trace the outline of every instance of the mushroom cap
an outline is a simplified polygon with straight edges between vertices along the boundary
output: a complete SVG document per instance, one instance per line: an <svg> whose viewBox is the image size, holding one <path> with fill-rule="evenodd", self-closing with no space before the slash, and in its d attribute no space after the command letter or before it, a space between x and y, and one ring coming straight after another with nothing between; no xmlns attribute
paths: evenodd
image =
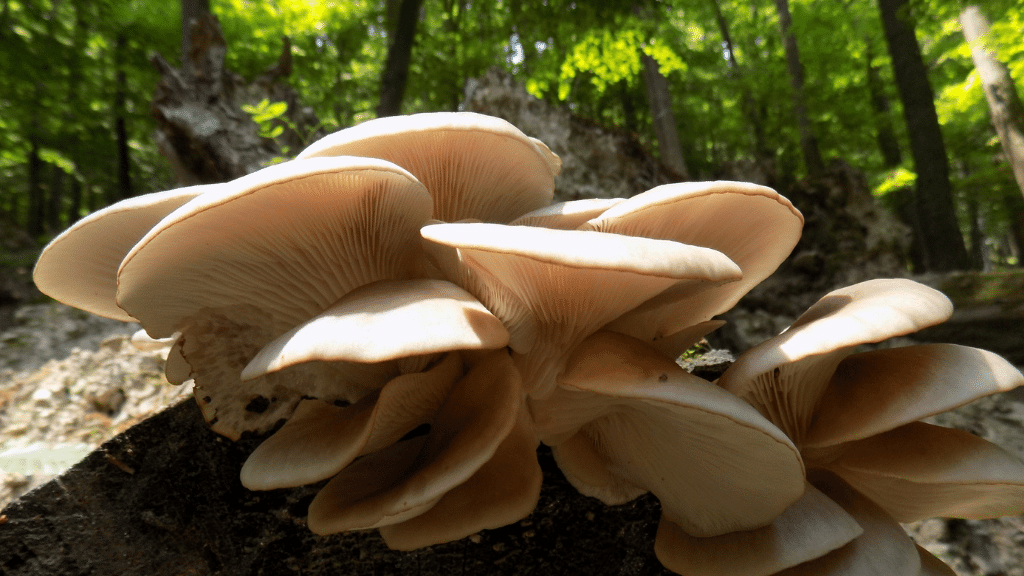
<svg viewBox="0 0 1024 576"><path fill-rule="evenodd" d="M656 555L664 566L680 574L712 574L716 576L771 576L780 571L820 557L845 545L863 533L861 526L835 502L808 482L804 495L768 525L754 530L732 532L709 538L698 538L689 535L678 526L663 517L659 524L655 544Z"/></svg>
<svg viewBox="0 0 1024 576"><path fill-rule="evenodd" d="M380 534L390 548L400 550L410 550L463 538L484 529L493 529L513 523L529 515L536 508L543 477L536 455L538 443L524 411L520 411L517 424L486 463L468 480L445 493L432 508L403 522L380 527Z"/></svg>
<svg viewBox="0 0 1024 576"><path fill-rule="evenodd" d="M242 378L247 379L303 362L318 360L328 361L381 362L408 356L428 354L460 349L493 349L503 347L508 343L508 332L497 319L466 291L449 282L429 279L381 281L356 288L318 316L279 337L262 349L242 372Z"/></svg>
<svg viewBox="0 0 1024 576"><path fill-rule="evenodd" d="M718 385L749 402L781 428L799 445L803 445L817 408L838 365L857 345L876 342L910 333L946 320L952 312L952 305L942 293L910 280L892 279L867 281L829 293L800 316L788 330L744 352L718 381Z"/></svg>
<svg viewBox="0 0 1024 576"><path fill-rule="evenodd" d="M887 576L921 576L921 556L915 544L898 523L880 507L834 474L819 470L809 474L809 480L814 486L844 509L863 528L863 533L845 545L821 557L777 573L780 576L846 576L883 574Z"/></svg>
<svg viewBox="0 0 1024 576"><path fill-rule="evenodd" d="M936 516L975 519L1024 514L1024 464L1018 458L996 445L966 432L919 422L915 422L890 431L850 443L841 456L828 468L883 508L899 522L910 522Z"/></svg>
<svg viewBox="0 0 1024 576"><path fill-rule="evenodd" d="M432 196L434 217L449 222L470 218L491 222L508 222L525 213L549 204L553 196L554 176L560 171L560 160L545 146L502 119L468 112L439 112L380 118L334 133L314 143L299 154L298 158L345 155L381 158L402 166L422 182Z"/></svg>
<svg viewBox="0 0 1024 576"><path fill-rule="evenodd" d="M669 240L714 249L728 256L742 271L742 279L714 289L695 292L682 286L665 291L618 320L612 329L646 341L678 331L684 327L704 321L733 307L744 294L774 271L790 253L800 237L804 217L790 202L770 188L749 183L720 181L716 182L693 182L663 185L618 203L578 228L626 235Z"/></svg>
<svg viewBox="0 0 1024 576"><path fill-rule="evenodd" d="M522 215L511 222L512 225L522 225L567 230L576 229L588 221L599 216L613 206L626 200L623 198L593 198L555 203Z"/></svg>
<svg viewBox="0 0 1024 576"><path fill-rule="evenodd" d="M667 241L598 232L468 223L428 225L420 233L431 244L449 248L440 254L428 246L427 252L439 262L438 268L457 278L450 278L475 296L505 324L511 334L510 345L517 353L525 354L535 347L540 353L524 361L524 381L531 393L542 395L550 391L554 384L547 356L549 352L570 351L580 340L635 306L670 287L682 284L695 285L733 280L739 276L739 270L727 257L714 250Z"/></svg>
<svg viewBox="0 0 1024 576"><path fill-rule="evenodd" d="M454 384L463 374L463 363L459 354L449 354L428 371L401 375L391 380L377 393L371 393L350 406L342 407L318 400L303 400L290 419L250 455L240 472L242 484L252 490L266 490L310 484L334 476L360 456L387 448L421 425L431 422Z"/></svg>
<svg viewBox="0 0 1024 576"><path fill-rule="evenodd" d="M420 225L430 217L430 196L410 174L395 165L376 159L341 157L293 161L275 165L226 184L187 203L155 226L126 256L118 274L118 304L136 318L153 337L163 337L179 330L202 310L246 305L261 310L278 334L320 313L354 288L377 280L413 277L419 244L416 235Z"/></svg>
<svg viewBox="0 0 1024 576"><path fill-rule="evenodd" d="M405 440L355 461L336 476L317 494L309 508L308 524L311 530L319 534L384 526L399 523L424 513L439 502L446 493L467 481L491 459L515 426L523 396L519 378L506 351L487 352L467 374L454 385L432 421L427 435Z"/></svg>
<svg viewBox="0 0 1024 576"><path fill-rule="evenodd" d="M981 397L1010 390L1024 384L1024 375L1004 359L990 352L951 344L931 344L870 351L854 354L840 362L828 384L804 441L804 447L823 447L861 439L967 404Z"/></svg>
<svg viewBox="0 0 1024 576"><path fill-rule="evenodd" d="M117 271L122 261L136 243L159 221L182 205L205 192L216 189L216 185L201 185L144 195L123 200L84 217L55 238L44 248L34 269L33 278L38 288L45 294L63 303L103 317L130 322L136 320L116 305Z"/></svg>
<svg viewBox="0 0 1024 576"><path fill-rule="evenodd" d="M603 330L584 341L570 358L558 381L559 387L576 394L559 397L555 405L545 405L545 400L531 400L530 406L539 430L557 440L575 433L590 443L592 452L586 459L574 459L574 463L604 465L612 474L637 487L651 492L660 499L664 516L692 536L706 537L766 526L804 494L804 468L798 452L787 437L749 405L704 380L690 375L670 360L635 339ZM572 470L576 478L592 477L602 471ZM587 495L586 486L576 486Z"/></svg>

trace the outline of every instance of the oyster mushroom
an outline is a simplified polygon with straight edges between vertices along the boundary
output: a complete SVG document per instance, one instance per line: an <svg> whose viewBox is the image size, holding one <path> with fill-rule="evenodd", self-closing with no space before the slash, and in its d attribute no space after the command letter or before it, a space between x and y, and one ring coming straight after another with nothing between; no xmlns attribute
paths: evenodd
<svg viewBox="0 0 1024 576"><path fill-rule="evenodd" d="M439 112L380 118L334 133L314 143L299 154L298 158L347 155L375 157L390 161L408 170L429 190L433 198L433 215L440 220L450 222L471 218L486 222L508 222L525 213L548 205L552 199L555 175L560 172L561 160L540 141L529 137L503 119L467 112Z"/></svg>
<svg viewBox="0 0 1024 576"><path fill-rule="evenodd" d="M911 346L852 354L857 346L910 333L948 318L953 307L942 294L909 280L875 280L834 291L815 304L786 331L744 353L718 380L718 385L744 399L787 434L801 451L810 483L841 507L844 513L808 494L770 526L749 532L696 540L671 525L660 528L656 548L664 564L677 572L738 575L886 573L894 576L944 573L934 558L913 544L898 524L933 516L988 517L1024 513L1024 463L993 444L969 434L922 423L920 419L1023 384L1021 373L996 355L981 350L946 344ZM851 540L825 541L820 535L825 520ZM728 549L747 548L755 555L741 561L728 555ZM792 534L787 541L770 540L774 530ZM863 529L859 536L844 528L852 519Z"/></svg>

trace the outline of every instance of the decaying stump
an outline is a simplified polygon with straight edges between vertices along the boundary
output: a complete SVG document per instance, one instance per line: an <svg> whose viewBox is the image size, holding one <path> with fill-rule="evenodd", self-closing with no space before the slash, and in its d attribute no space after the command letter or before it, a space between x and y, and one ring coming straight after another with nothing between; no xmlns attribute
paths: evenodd
<svg viewBox="0 0 1024 576"><path fill-rule="evenodd" d="M294 89L280 81L291 73L291 44L286 37L279 61L252 82L225 68L226 43L214 16L206 15L193 23L189 70L178 70L157 53L151 59L162 76L154 96L151 111L158 124L155 138L161 151L170 162L180 183L186 185L227 181L255 171L282 154L281 146L287 146L293 153L302 147L304 139L323 136L315 130L320 123L312 109L302 106ZM261 137L259 127L241 106L259 104L263 100L288 103L286 116L292 127L281 122L284 132L275 139Z"/></svg>

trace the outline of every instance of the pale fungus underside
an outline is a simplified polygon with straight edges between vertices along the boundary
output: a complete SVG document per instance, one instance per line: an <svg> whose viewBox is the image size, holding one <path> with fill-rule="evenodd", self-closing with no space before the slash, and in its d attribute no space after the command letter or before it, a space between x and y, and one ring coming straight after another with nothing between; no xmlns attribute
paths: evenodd
<svg viewBox="0 0 1024 576"><path fill-rule="evenodd" d="M627 199L550 203L560 161L546 146L499 119L467 113L437 113L370 121L317 141L295 159L226 183L147 195L113 205L79 222L47 246L34 272L39 289L61 301L110 318L139 321L150 338L170 338L166 375L173 384L194 380L197 401L212 429L231 439L272 432L240 469L243 485L258 491L326 482L309 504L308 528L322 534L376 528L393 549L412 550L514 523L532 513L542 486L536 448L543 442L573 487L608 504L621 504L649 492L659 499L663 516L652 545L663 565L677 573L758 576L791 574L915 576L950 572L908 538L898 523L932 516L987 517L1024 513L1024 465L995 445L965 433L920 423L920 419L1023 384L1022 374L994 353L943 344L855 353L858 346L910 333L948 319L952 307L942 294L907 280L876 280L837 290L818 302L787 331L749 350L714 383L687 373L675 363L679 354L723 323L715 319L778 267L798 241L804 218L791 203L767 187L737 182L671 183Z"/></svg>

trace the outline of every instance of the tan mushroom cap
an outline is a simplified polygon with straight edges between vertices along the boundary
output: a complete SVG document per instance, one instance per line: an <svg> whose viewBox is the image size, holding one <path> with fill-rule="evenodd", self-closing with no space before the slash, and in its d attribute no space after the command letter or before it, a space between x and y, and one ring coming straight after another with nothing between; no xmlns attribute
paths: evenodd
<svg viewBox="0 0 1024 576"><path fill-rule="evenodd" d="M819 558L776 573L776 576L850 576L873 575L900 576L919 576L921 572L921 555L913 541L896 521L867 497L851 487L841 479L827 472L817 471L808 478L815 486L852 516L863 530L863 534L842 547Z"/></svg>
<svg viewBox="0 0 1024 576"><path fill-rule="evenodd" d="M860 439L962 406L984 396L1007 391L1024 384L1024 375L1004 359L993 353L973 348L949 344L932 344L871 351L851 355L839 364L827 387L804 442L804 447L821 447Z"/></svg>
<svg viewBox="0 0 1024 576"><path fill-rule="evenodd" d="M519 377L506 351L488 352L451 390L432 421L428 435L405 440L357 460L332 479L316 496L309 508L308 525L315 533L324 534L396 524L422 514L439 502L446 493L467 481L493 457L516 423L522 394Z"/></svg>
<svg viewBox="0 0 1024 576"><path fill-rule="evenodd" d="M656 555L664 566L679 574L693 574L721 576L770 576L780 571L820 557L845 545L863 533L860 525L835 502L808 483L804 495L767 526L753 530L732 532L711 538L699 538L691 536L663 516L659 524L655 545Z"/></svg>
<svg viewBox="0 0 1024 576"><path fill-rule="evenodd" d="M668 240L710 248L723 253L736 263L742 271L742 279L721 287L695 293L685 286L668 290L619 320L612 329L646 341L676 332L686 326L705 321L733 307L742 296L772 273L792 251L800 237L804 217L790 202L770 188L749 183L720 181L680 183L660 186L631 198L610 208L598 217L580 226L579 230L590 230Z"/></svg>
<svg viewBox="0 0 1024 576"><path fill-rule="evenodd" d="M857 345L876 342L910 333L946 320L952 314L952 305L946 297L937 291L910 280L894 279L867 281L831 292L806 311L789 329L743 353L718 381L718 385L749 402L781 428L799 445L803 444L819 403L838 365Z"/></svg>
<svg viewBox="0 0 1024 576"><path fill-rule="evenodd" d="M288 421L249 456L241 471L241 484L252 490L266 490L310 484L334 476L360 456L387 448L420 425L431 422L454 384L463 374L463 364L459 354L449 354L435 366L424 372L401 375L391 380L377 393L370 394L350 406L341 407L317 400L303 400Z"/></svg>
<svg viewBox="0 0 1024 576"><path fill-rule="evenodd" d="M421 234L429 242L458 249L458 262L449 264L471 269L472 282L463 286L502 320L512 336L510 346L521 355L535 347L539 352L520 366L527 389L540 395L550 392L554 385L552 370L557 368L546 355L568 352L583 338L642 302L672 286L727 281L738 277L740 271L727 257L714 250L667 241L596 232L485 224L438 224L423 227ZM536 333L527 335L522 328L525 319ZM453 281L464 281L466 276L460 273Z"/></svg>
<svg viewBox="0 0 1024 576"><path fill-rule="evenodd" d="M560 160L545 146L502 119L468 112L439 112L380 118L334 133L314 143L299 154L298 158L346 155L381 158L402 166L423 183L432 196L434 217L449 222L470 218L491 222L508 222L527 212L548 205L553 197L554 177L560 171Z"/></svg>
<svg viewBox="0 0 1024 576"><path fill-rule="evenodd" d="M459 349L496 349L508 344L508 333L496 317L466 291L447 281L426 279L381 281L356 288L318 316L284 334L263 348L242 372L243 381L296 364L316 360L328 361L379 362L410 356L443 352Z"/></svg>
<svg viewBox="0 0 1024 576"><path fill-rule="evenodd" d="M523 225L555 229L570 230L576 229L588 221L599 216L612 207L624 201L624 198L593 198L556 203L527 213L512 221L511 225Z"/></svg>
<svg viewBox="0 0 1024 576"><path fill-rule="evenodd" d="M997 445L963 431L915 422L885 433L852 443L830 469L883 508L899 522L909 522L936 516L975 519L1024 514L1024 463Z"/></svg>
<svg viewBox="0 0 1024 576"><path fill-rule="evenodd" d="M593 418L578 431L587 438L610 470L633 485L651 492L660 499L664 516L692 536L706 537L766 526L804 494L804 469L798 451L784 434L744 402L704 380L690 375L670 360L640 342L623 335L602 331L584 341L572 356L558 379L558 386L588 394L588 402L578 402L579 410L588 414L567 414L569 426ZM544 424L550 431L558 427L557 414L551 414ZM543 401L531 402L531 411L537 420Z"/></svg>
<svg viewBox="0 0 1024 576"><path fill-rule="evenodd" d="M284 162L228 183L179 208L148 233L125 259L118 274L118 304L139 320L151 335L162 338L178 330L201 310L249 305L263 311L267 319L281 332L320 313L352 289L377 280L413 277L419 242L416 231L430 216L430 196L410 174L395 165L377 159L343 157Z"/></svg>
<svg viewBox="0 0 1024 576"><path fill-rule="evenodd" d="M42 292L63 303L103 317L129 322L136 320L116 305L117 271L122 261L136 243L159 221L182 205L204 192L216 189L215 185L203 185L144 195L124 200L84 217L51 241L43 250L33 272L33 280Z"/></svg>
<svg viewBox="0 0 1024 576"><path fill-rule="evenodd" d="M521 411L516 426L499 446L494 455L468 480L449 491L429 510L406 521L381 527L380 534L391 549L410 550L463 538L484 529L493 529L513 523L529 515L537 505L543 476L536 457L537 441L531 430L525 411Z"/></svg>

